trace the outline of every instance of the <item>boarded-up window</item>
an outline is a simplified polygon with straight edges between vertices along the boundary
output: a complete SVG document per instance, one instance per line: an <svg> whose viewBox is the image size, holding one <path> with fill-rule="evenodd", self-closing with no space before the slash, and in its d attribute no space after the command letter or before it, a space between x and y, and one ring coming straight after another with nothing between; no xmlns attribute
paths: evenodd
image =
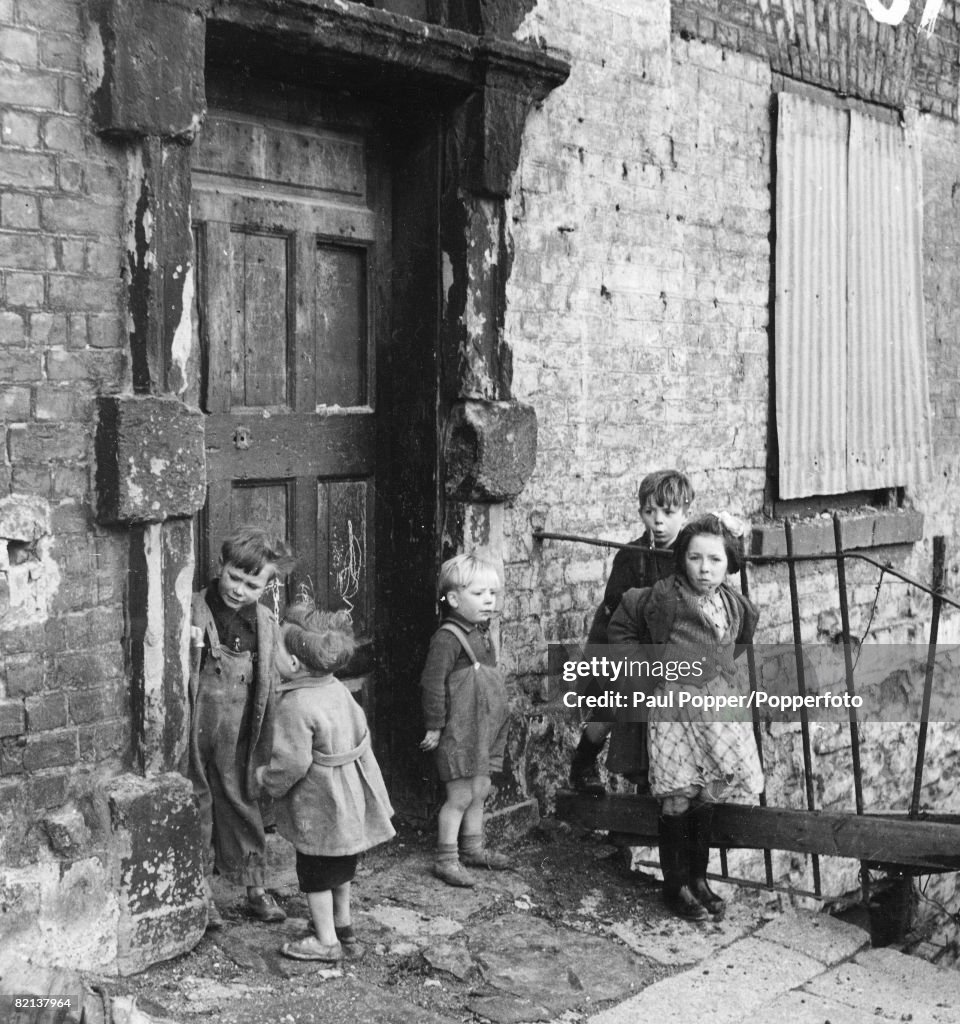
<svg viewBox="0 0 960 1024"><path fill-rule="evenodd" d="M781 499L910 485L928 477L930 462L930 422L923 318L921 167L918 141L913 130L867 117L855 111L824 106L790 93L781 93L778 107L776 209L775 388L779 495Z"/></svg>

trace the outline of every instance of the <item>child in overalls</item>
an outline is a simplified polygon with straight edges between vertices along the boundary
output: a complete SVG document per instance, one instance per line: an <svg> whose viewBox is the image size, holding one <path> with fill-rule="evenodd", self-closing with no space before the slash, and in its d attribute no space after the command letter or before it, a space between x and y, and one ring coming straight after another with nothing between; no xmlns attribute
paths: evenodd
<svg viewBox="0 0 960 1024"><path fill-rule="evenodd" d="M208 883L214 871L247 888L247 912L264 922L283 922L285 914L265 888L266 843L254 772L269 756L270 724L277 674L276 659L280 630L272 612L258 602L275 576L287 573L294 565L289 545L257 528L244 526L227 537L222 544L219 576L207 588L193 595L191 636L193 645L190 681L191 724L187 771L197 797L200 811L209 928L220 928L223 922Z"/></svg>
<svg viewBox="0 0 960 1024"><path fill-rule="evenodd" d="M258 769L258 778L266 792L277 799L277 829L296 848L296 867L301 892L305 892L313 926L311 935L283 945L280 952L292 959L337 963L356 941L352 922L350 896L359 854L390 839L395 833L390 821L393 811L371 744L365 713L344 684L331 673L347 665L356 645L347 612L320 612L307 600L287 608L278 660L281 677L270 763Z"/></svg>
<svg viewBox="0 0 960 1024"><path fill-rule="evenodd" d="M501 583L495 564L475 554L463 554L443 562L438 585L443 613L442 624L431 639L421 682L426 735L420 745L423 751L434 751L439 778L445 784L446 798L438 816L438 845L433 874L449 885L465 888L476 884L467 866L503 870L512 866L506 855L483 846L483 807L491 786L490 774L502 769L509 719L507 694L489 629Z"/></svg>

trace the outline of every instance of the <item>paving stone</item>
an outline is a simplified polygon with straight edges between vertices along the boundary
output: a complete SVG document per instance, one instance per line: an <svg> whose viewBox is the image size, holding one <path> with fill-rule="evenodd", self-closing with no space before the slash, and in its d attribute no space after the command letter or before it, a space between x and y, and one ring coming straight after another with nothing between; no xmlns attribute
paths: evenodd
<svg viewBox="0 0 960 1024"><path fill-rule="evenodd" d="M804 990L787 992L768 1004L764 1004L737 1018L729 1024L764 1024L775 1021L792 1024L882 1024L883 1019L863 1009L842 1005Z"/></svg>
<svg viewBox="0 0 960 1024"><path fill-rule="evenodd" d="M533 915L512 914L478 924L467 934L467 941L488 985L537 1007L544 1007L555 1015L574 1007L585 1007L605 1001L625 998L653 977L653 968L608 939L553 925ZM503 1021L516 1019L508 1015Z"/></svg>
<svg viewBox="0 0 960 1024"><path fill-rule="evenodd" d="M479 973L479 967L467 947L465 937L455 941L442 941L432 945L423 950L423 956L428 965L434 970L452 975L460 980L465 981Z"/></svg>
<svg viewBox="0 0 960 1024"><path fill-rule="evenodd" d="M954 1020L960 1020L960 972L939 967L919 958L904 955L892 948L868 949L855 958L855 962L875 975L898 983L905 988L914 988L929 995L936 1006L948 1003L956 1009Z"/></svg>
<svg viewBox="0 0 960 1024"><path fill-rule="evenodd" d="M805 986L807 990L842 1005L871 1013L879 1020L909 1021L913 1024L955 1024L960 1018L960 1001L956 989L960 981L955 972L942 970L916 958L909 957L892 950L871 950L858 956L854 962L842 964L818 977Z"/></svg>
<svg viewBox="0 0 960 1024"><path fill-rule="evenodd" d="M554 1013L549 1009L528 999L506 994L497 994L492 996L480 996L469 999L468 1007L472 1012L487 1020L500 1024L535 1024L535 1022L549 1022L554 1020Z"/></svg>
<svg viewBox="0 0 960 1024"><path fill-rule="evenodd" d="M862 929L826 914L786 914L765 925L755 934L756 938L777 943L805 954L827 965L833 965L849 958L869 944L869 935Z"/></svg>
<svg viewBox="0 0 960 1024"><path fill-rule="evenodd" d="M758 927L760 912L754 906L731 904L722 920L698 923L690 922L675 917L614 922L608 930L633 951L667 966L681 966L699 962L719 948L727 946L753 932Z"/></svg>
<svg viewBox="0 0 960 1024"><path fill-rule="evenodd" d="M441 916L431 916L413 909L391 905L380 905L358 914L358 925L366 925L374 941L384 941L384 935L390 933L417 941L455 934L463 929L463 925L452 918Z"/></svg>
<svg viewBox="0 0 960 1024"><path fill-rule="evenodd" d="M662 1024L688 1024L693 1021L703 1024L731 1024L746 1015L754 1015L758 1007L770 1001L772 996L800 986L824 969L819 961L777 944L746 937L709 957L695 967L652 985L639 994L590 1018L592 1024L634 1024L638 1021L649 1020Z"/></svg>

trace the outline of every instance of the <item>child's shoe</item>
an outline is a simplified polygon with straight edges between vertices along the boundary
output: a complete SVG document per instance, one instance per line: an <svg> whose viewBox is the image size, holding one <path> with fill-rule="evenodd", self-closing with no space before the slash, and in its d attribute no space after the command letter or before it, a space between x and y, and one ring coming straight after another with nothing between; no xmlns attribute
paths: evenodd
<svg viewBox="0 0 960 1024"><path fill-rule="evenodd" d="M302 961L315 961L331 963L337 963L343 959L344 953L340 942L327 946L321 944L314 934L309 934L304 938L295 942L284 943L281 947L281 954L291 959Z"/></svg>
<svg viewBox="0 0 960 1024"><path fill-rule="evenodd" d="M224 925L224 920L214 900L210 898L207 903L207 919L205 929L207 931L217 931L222 929Z"/></svg>
<svg viewBox="0 0 960 1024"><path fill-rule="evenodd" d="M489 870L508 870L513 867L513 863L507 855L501 852L482 847L476 850L463 850L460 854L460 859L463 864L469 867L485 868Z"/></svg>
<svg viewBox="0 0 960 1024"><path fill-rule="evenodd" d="M432 870L435 877L454 887L470 888L476 886L476 881L459 860L447 861L438 860L434 865Z"/></svg>
<svg viewBox="0 0 960 1024"><path fill-rule="evenodd" d="M225 924L215 900L209 880L205 878L203 882L203 895L206 903L207 915L205 930L210 931L221 930Z"/></svg>
<svg viewBox="0 0 960 1024"><path fill-rule="evenodd" d="M471 867L481 867L491 870L507 870L512 867L512 863L506 855L497 851L488 849L484 846L482 834L463 833L460 837L459 857L462 863Z"/></svg>
<svg viewBox="0 0 960 1024"><path fill-rule="evenodd" d="M278 923L286 920L286 914L279 906L273 896L266 892L247 896L247 907L250 914L259 920L268 923Z"/></svg>

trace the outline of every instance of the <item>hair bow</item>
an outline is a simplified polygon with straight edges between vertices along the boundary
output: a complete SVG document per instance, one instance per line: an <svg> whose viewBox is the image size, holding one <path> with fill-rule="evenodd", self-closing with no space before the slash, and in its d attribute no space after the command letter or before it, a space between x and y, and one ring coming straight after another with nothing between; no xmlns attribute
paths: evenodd
<svg viewBox="0 0 960 1024"><path fill-rule="evenodd" d="M738 538L743 536L745 532L745 528L744 524L740 519L725 511L717 511L712 514L717 518L724 530L734 537Z"/></svg>

